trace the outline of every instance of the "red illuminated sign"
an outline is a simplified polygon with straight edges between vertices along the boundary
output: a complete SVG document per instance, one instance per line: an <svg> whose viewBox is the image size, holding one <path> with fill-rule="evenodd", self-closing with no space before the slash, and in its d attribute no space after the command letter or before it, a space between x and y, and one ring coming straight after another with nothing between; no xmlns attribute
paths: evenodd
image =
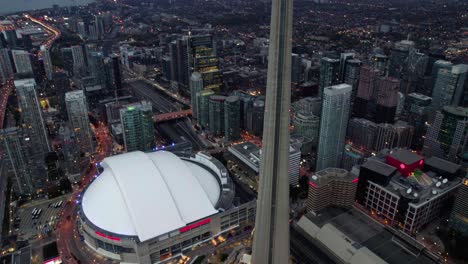
<svg viewBox="0 0 468 264"><path fill-rule="evenodd" d="M203 220L192 224L181 228L180 227L179 232L183 233L200 226L207 224L211 222L211 219L209 218Z"/></svg>
<svg viewBox="0 0 468 264"><path fill-rule="evenodd" d="M316 184L312 183L314 182L309 181L309 185L315 188L317 188Z"/></svg>
<svg viewBox="0 0 468 264"><path fill-rule="evenodd" d="M106 235L98 231L95 231L95 234L104 238L106 238L110 240L116 241L120 241L121 239L117 237L113 237L108 235Z"/></svg>
<svg viewBox="0 0 468 264"><path fill-rule="evenodd" d="M357 178L355 178L350 182L354 183L357 183L359 180L358 176Z"/></svg>

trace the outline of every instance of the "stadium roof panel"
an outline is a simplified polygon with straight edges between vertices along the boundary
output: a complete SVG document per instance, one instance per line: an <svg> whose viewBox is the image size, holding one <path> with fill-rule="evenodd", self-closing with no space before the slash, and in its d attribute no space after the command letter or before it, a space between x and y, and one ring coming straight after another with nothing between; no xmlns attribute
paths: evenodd
<svg viewBox="0 0 468 264"><path fill-rule="evenodd" d="M188 224L216 213L215 204L220 194L220 187L213 182L217 180L209 171L194 167L170 152L159 151L153 153L133 152L106 158L101 165L104 169L101 175L88 187L83 196L82 205L83 211L90 222L102 229L117 234L133 236L137 236L141 242L183 227ZM208 185L212 188L203 188Z"/></svg>

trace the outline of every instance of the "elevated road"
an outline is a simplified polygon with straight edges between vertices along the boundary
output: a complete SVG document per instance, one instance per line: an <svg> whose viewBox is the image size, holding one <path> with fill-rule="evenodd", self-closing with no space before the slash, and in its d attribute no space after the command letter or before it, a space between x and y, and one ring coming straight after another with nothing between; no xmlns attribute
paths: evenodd
<svg viewBox="0 0 468 264"><path fill-rule="evenodd" d="M173 120L190 116L192 115L192 110L190 109L188 110L184 110L173 112L166 113L162 114L155 114L153 117L153 121L156 123Z"/></svg>

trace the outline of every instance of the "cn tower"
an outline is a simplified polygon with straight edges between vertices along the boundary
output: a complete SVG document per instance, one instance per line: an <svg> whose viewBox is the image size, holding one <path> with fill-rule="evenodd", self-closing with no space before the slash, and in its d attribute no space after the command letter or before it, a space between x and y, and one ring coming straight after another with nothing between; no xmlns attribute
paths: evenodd
<svg viewBox="0 0 468 264"><path fill-rule="evenodd" d="M288 181L290 137L289 132L290 118L289 114L291 91L291 84L292 22L293 0L272 0L272 5L268 62L268 68L264 125L263 139L262 158L260 169L260 176L259 191L257 203L255 229L253 243L252 264L284 264L289 263L289 185Z"/></svg>

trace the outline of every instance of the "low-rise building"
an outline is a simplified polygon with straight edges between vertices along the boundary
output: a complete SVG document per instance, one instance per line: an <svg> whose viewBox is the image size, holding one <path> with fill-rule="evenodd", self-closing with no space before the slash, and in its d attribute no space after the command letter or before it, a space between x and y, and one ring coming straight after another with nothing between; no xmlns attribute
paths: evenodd
<svg viewBox="0 0 468 264"><path fill-rule="evenodd" d="M358 180L357 176L344 169L334 168L328 168L317 172L309 178L309 188L307 202L307 210L310 212L317 212L329 206L347 207L351 207L354 201Z"/></svg>

